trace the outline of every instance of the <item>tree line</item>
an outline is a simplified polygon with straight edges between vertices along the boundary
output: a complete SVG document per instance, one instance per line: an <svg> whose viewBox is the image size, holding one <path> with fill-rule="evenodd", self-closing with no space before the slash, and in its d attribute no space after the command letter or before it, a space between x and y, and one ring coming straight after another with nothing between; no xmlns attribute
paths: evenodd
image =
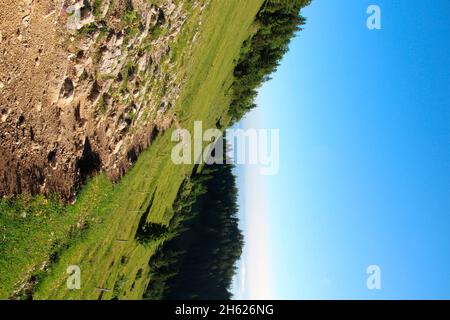
<svg viewBox="0 0 450 320"><path fill-rule="evenodd" d="M144 295L144 299L230 299L232 295L230 289L236 270L236 264L242 253L244 238L238 226L237 187L232 165L206 165L201 172L194 174L183 183L173 206L174 215L168 227L151 224L142 224L136 239L144 245L157 240L160 244L158 250L149 263L151 272L149 285ZM311 0L290 0L286 1L266 0L257 15L255 23L257 31L244 42L234 73L234 79L231 89L231 101L229 112L233 122L239 121L243 115L255 106L254 101L257 95L257 90L277 68L295 32L299 31L306 20L300 15L300 9L309 4Z"/></svg>
<svg viewBox="0 0 450 320"><path fill-rule="evenodd" d="M211 165L205 167L202 172L185 181L180 190L178 198L174 205L174 216L168 228L177 235L165 241L150 261L151 279L144 298L149 299L231 299L230 287L235 273L235 266L242 253L243 241L243 236L238 226L237 188L232 165Z"/></svg>
<svg viewBox="0 0 450 320"><path fill-rule="evenodd" d="M285 1L267 0L258 13L255 22L257 29L256 33L244 42L237 65L234 70L234 81L231 88L232 101L230 106L229 113L232 118L233 122L239 121L245 113L255 107L254 101L257 95L257 89L266 81L270 79L270 74L276 71L280 61L284 55L288 50L288 46L292 38L297 31L301 30L301 26L305 24L305 18L300 15L300 10L309 4L311 0L293 0Z"/></svg>

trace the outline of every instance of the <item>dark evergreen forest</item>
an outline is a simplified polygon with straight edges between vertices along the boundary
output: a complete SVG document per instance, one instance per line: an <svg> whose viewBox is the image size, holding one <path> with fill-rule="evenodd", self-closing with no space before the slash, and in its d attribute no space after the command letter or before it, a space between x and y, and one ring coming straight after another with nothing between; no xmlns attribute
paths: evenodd
<svg viewBox="0 0 450 320"><path fill-rule="evenodd" d="M151 278L144 299L228 299L232 297L230 289L236 270L236 263L241 255L244 242L242 234L238 227L238 207L237 202L238 192L232 165L206 165L200 173L196 172L182 184L173 208L174 212L173 218L169 226L163 226L151 224L142 224L136 238L144 245L154 241L160 241L158 253L150 260ZM253 108L258 89L277 68L281 59L288 49L289 42L306 21L300 14L300 9L309 4L311 0L295 0L283 1L267 0L257 15L255 23L256 31L244 44L234 74L235 79L231 88L232 100L229 111L233 122L240 120L246 112Z"/></svg>

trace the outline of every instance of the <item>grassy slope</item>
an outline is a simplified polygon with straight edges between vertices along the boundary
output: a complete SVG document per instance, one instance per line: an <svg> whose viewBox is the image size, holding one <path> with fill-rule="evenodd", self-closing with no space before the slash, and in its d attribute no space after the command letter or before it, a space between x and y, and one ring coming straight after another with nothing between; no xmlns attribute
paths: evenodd
<svg viewBox="0 0 450 320"><path fill-rule="evenodd" d="M150 271L147 263L157 247L143 247L133 240L141 215L148 206L154 192L155 195L148 220L167 224L173 214L171 208L183 179L192 172L193 166L171 164L170 155L173 144L170 140L171 129L157 139L147 151L142 154L133 168L118 185L112 185L103 174L95 178L84 188L76 204L69 207L62 215L57 208L45 219L32 216L34 223L42 225L41 229L28 232L30 236L24 241L18 234L15 249L0 247L0 253L8 254L12 259L0 259L0 298L6 298L10 293L15 281L19 278L36 271L36 266L46 259L55 238L70 242L70 246L60 254L57 261L36 288L34 299L110 299L114 297L121 299L140 299L147 285ZM182 56L184 41L194 29L187 25L185 36L172 48L180 58L178 68L189 76L179 103L176 107L178 119L182 127L192 129L194 120L202 120L204 128L214 127L219 118L225 126L229 120L225 115L230 101L224 94L232 81L232 71L242 43L250 35L252 22L263 0L234 0L220 1L214 0L205 13L200 36L195 45L191 56ZM66 270L69 265L79 265L81 269L81 290L69 291L66 287ZM11 219L0 219L0 227L7 233L7 227L19 223L22 207L11 211ZM89 227L79 235L75 232L68 240L68 232L73 224L79 220L86 221ZM97 288L104 288L111 291L102 292ZM27 252L36 253L30 256Z"/></svg>

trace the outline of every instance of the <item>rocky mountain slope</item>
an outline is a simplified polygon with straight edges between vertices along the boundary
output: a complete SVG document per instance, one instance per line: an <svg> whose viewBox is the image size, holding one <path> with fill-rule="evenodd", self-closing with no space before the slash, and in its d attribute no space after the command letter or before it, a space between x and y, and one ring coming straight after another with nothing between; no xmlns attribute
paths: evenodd
<svg viewBox="0 0 450 320"><path fill-rule="evenodd" d="M209 0L178 1L174 0L87 0L83 1L37 0L2 0L0 11L0 196L25 192L50 194L59 193L67 200L73 200L77 189L93 172L101 170L107 172L111 179L116 180L124 174L143 149L147 147L158 133L168 128L176 118L173 109L186 78L182 71L182 55L188 54L190 47L196 40L197 33L189 31L190 39L181 36L190 12L195 8L202 13ZM200 26L202 22L200 13L194 25Z"/></svg>

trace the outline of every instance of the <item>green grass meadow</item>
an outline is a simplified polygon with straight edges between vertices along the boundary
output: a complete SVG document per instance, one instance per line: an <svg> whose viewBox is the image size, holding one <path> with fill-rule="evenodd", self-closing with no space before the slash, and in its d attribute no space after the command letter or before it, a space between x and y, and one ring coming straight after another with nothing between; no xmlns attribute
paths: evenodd
<svg viewBox="0 0 450 320"><path fill-rule="evenodd" d="M116 184L111 183L105 174L100 174L92 179L80 192L76 204L64 206L56 200L23 195L13 199L0 200L0 299L7 299L34 275L39 279L32 299L141 299L148 284L151 273L148 263L160 243L155 242L148 246L139 245L134 239L141 217L152 201L148 221L167 225L173 214L172 206L182 183L192 172L194 165L174 165L171 160L171 149L176 144L170 140L173 127L158 137L146 151L141 154L132 169ZM181 127L192 130L194 121L201 120L204 128L214 128L219 121L225 128L231 121L227 113L231 98L226 94L233 80L233 72L242 44L254 30L253 21L264 0L214 0L206 7L198 39L193 45L190 55L185 55L183 50L196 28L189 21L178 41L172 48L177 72L186 76L187 80L175 109ZM67 290L67 268L71 265L78 265L81 270L81 290Z"/></svg>

